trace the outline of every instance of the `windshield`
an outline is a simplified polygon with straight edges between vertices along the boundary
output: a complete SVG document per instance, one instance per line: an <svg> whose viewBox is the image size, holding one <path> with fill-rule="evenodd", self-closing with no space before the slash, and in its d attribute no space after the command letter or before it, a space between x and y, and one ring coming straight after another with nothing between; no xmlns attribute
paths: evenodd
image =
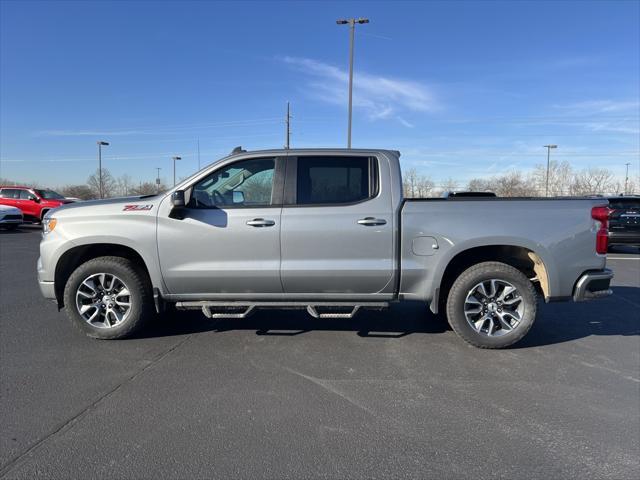
<svg viewBox="0 0 640 480"><path fill-rule="evenodd" d="M45 199L53 199L60 200L65 199L65 197L54 191L50 190L45 190L35 189L34 191L41 197Z"/></svg>

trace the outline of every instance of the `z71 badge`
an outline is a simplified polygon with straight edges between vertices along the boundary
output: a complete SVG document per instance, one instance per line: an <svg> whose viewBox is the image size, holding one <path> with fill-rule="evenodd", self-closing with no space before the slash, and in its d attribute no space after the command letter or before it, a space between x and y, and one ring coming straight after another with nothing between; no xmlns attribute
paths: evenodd
<svg viewBox="0 0 640 480"><path fill-rule="evenodd" d="M125 205L123 209L123 211L140 211L151 210L153 206L153 204L139 205L135 204L133 205Z"/></svg>

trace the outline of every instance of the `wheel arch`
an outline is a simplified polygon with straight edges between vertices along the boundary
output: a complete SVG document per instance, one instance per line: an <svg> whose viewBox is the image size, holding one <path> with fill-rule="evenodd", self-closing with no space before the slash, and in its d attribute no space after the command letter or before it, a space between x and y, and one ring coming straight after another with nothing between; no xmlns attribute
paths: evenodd
<svg viewBox="0 0 640 480"><path fill-rule="evenodd" d="M54 285L56 298L59 308L64 307L64 291L67 281L75 269L84 263L94 258L105 256L115 256L125 258L129 260L140 269L151 283L151 276L148 267L143 258L137 251L130 247L125 245L112 243L95 243L72 247L61 255L56 264L54 279Z"/></svg>
<svg viewBox="0 0 640 480"><path fill-rule="evenodd" d="M475 264L488 261L497 261L512 266L520 271L531 280L536 290L548 301L551 295L549 271L542 257L530 248L521 245L501 244L471 247L456 253L448 262L439 280L434 289L433 299L430 303L430 308L433 313L438 313L446 299L450 288L457 277L465 270Z"/></svg>

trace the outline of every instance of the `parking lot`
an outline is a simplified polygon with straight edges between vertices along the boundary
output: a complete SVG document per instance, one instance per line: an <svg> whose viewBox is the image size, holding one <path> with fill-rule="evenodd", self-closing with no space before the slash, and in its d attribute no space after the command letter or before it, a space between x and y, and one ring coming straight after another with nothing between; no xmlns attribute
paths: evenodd
<svg viewBox="0 0 640 480"><path fill-rule="evenodd" d="M300 312L261 311L247 320L212 321L197 313L173 314L159 321L145 337L123 341L97 341L84 337L38 290L35 269L40 233L37 227L25 227L15 232L0 232L0 369L1 391L0 476L4 478L63 477L85 478L108 477L330 478L413 477L460 478L639 478L640 466L640 255L626 251L610 254L609 266L615 270L614 295L598 302L544 304L530 334L515 347L501 351L484 351L467 346L440 320L418 305L397 305L389 312L367 312L352 320L316 320Z"/></svg>

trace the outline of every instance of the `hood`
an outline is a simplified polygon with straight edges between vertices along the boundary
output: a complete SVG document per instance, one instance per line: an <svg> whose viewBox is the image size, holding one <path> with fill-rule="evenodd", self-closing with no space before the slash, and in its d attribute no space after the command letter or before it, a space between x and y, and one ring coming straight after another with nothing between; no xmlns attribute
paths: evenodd
<svg viewBox="0 0 640 480"><path fill-rule="evenodd" d="M56 208L50 212L51 215L63 217L64 216L73 216L77 215L82 216L96 214L113 214L121 212L144 212L153 210L159 204L163 197L162 195L147 195L141 196L122 197L98 200L91 200L80 202L72 202L66 203Z"/></svg>
<svg viewBox="0 0 640 480"><path fill-rule="evenodd" d="M0 212L4 214L9 213L18 213L22 214L21 210L19 208L11 206L5 205L1 205L0 203Z"/></svg>

